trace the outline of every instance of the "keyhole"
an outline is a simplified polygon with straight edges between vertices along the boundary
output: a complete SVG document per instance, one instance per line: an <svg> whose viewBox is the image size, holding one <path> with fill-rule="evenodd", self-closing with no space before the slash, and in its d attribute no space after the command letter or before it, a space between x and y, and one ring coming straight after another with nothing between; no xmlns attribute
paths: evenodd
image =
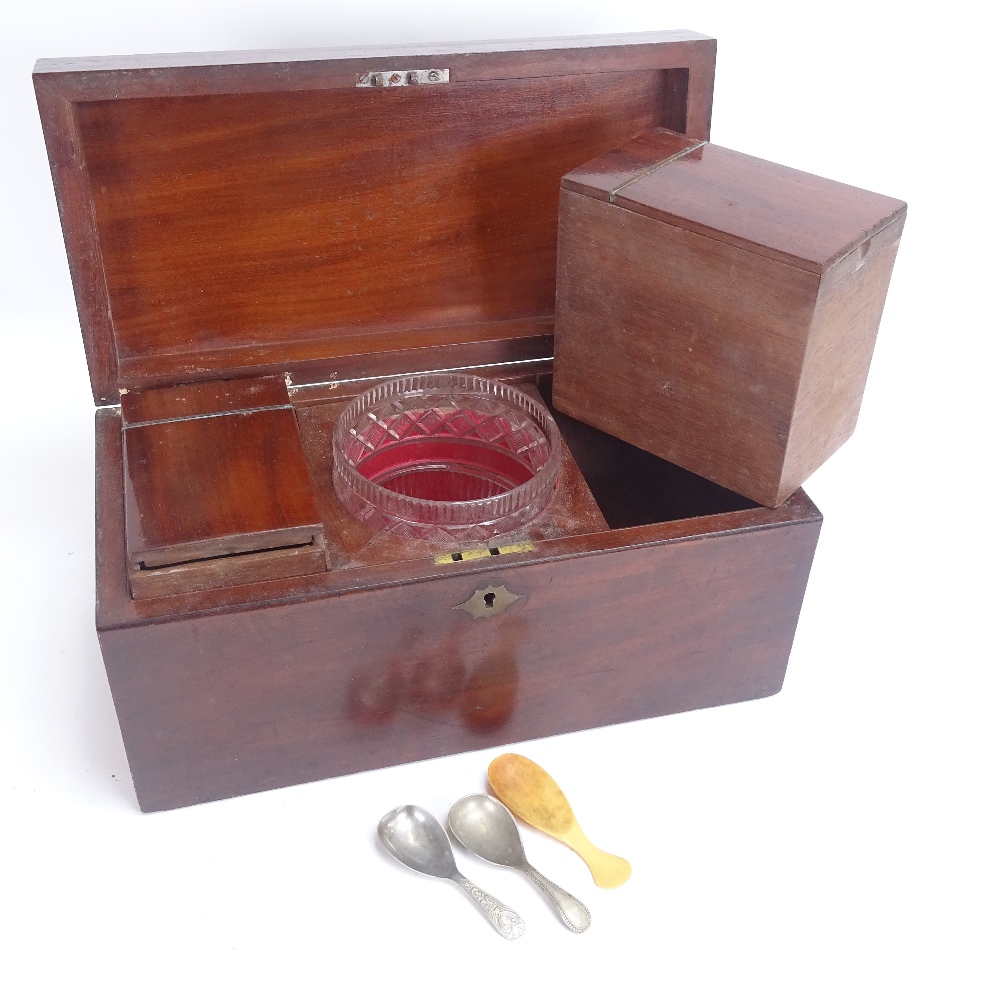
<svg viewBox="0 0 1000 1000"><path fill-rule="evenodd" d="M496 595L492 592L489 592L484 595L484 601L486 608L493 608Z"/></svg>

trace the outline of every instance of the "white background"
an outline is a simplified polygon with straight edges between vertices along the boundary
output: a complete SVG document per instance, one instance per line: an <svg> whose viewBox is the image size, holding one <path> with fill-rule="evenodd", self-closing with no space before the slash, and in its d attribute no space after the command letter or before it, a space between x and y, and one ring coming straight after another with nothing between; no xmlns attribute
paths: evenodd
<svg viewBox="0 0 1000 1000"><path fill-rule="evenodd" d="M473 3L387 0L377 3L237 0L37 0L4 11L0 33L2 218L0 319L3 366L0 729L0 994L11 997L598 996L648 994L682 997L994 997L998 995L996 536L996 59L974 9L957 2L928 15L912 4L545 2ZM444 816L451 801L484 785L487 751L165 813L139 814L93 627L92 399L30 80L35 57L544 36L685 27L719 38L713 138L717 143L908 200L910 209L856 436L806 485L826 517L783 693L771 699L521 745L559 780L594 842L633 861L633 880L616 891L597 890L579 859L554 841L526 831L527 852L538 868L591 905L594 926L584 937L568 934L522 877L460 855L462 870L522 913L529 931L517 944L503 942L454 887L409 874L379 850L373 826L390 806L413 800Z"/></svg>

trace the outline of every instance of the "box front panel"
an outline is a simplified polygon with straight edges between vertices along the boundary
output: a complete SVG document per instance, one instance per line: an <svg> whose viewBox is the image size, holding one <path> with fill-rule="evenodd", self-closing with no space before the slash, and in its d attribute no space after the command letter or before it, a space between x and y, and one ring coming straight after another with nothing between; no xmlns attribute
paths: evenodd
<svg viewBox="0 0 1000 1000"><path fill-rule="evenodd" d="M773 694L780 688L819 528L815 520L453 576L247 611L103 631L101 641L140 805L147 810L161 809L483 747ZM469 609L507 604L494 614L474 618Z"/></svg>

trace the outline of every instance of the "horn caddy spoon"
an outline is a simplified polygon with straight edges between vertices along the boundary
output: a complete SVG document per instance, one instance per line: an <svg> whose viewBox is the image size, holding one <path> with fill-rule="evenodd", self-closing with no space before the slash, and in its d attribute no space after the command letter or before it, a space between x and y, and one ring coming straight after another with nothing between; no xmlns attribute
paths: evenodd
<svg viewBox="0 0 1000 1000"><path fill-rule="evenodd" d="M631 876L631 865L627 860L607 853L594 846L581 829L563 792L547 772L528 758L515 754L504 754L493 760L488 769L489 782L497 796L515 816L567 845L581 857L589 868L596 884L604 888L621 886Z"/></svg>

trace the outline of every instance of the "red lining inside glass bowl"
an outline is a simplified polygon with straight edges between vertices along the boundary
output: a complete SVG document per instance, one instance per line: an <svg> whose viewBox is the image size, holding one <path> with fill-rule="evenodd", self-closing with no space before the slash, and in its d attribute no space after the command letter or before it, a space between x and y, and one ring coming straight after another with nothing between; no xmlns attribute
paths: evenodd
<svg viewBox="0 0 1000 1000"><path fill-rule="evenodd" d="M382 487L405 496L434 501L456 502L480 499L499 495L525 483L534 475L533 470L523 464L509 451L481 442L455 440L442 435L420 439L409 439L381 448L357 464L357 472Z"/></svg>
<svg viewBox="0 0 1000 1000"><path fill-rule="evenodd" d="M375 386L352 401L339 417L334 433L334 482L338 497L357 518L374 530L389 530L403 537L432 538L439 540L480 540L518 528L540 512L549 501L558 480L560 444L555 424L542 403L508 384L459 373L402 376Z"/></svg>

